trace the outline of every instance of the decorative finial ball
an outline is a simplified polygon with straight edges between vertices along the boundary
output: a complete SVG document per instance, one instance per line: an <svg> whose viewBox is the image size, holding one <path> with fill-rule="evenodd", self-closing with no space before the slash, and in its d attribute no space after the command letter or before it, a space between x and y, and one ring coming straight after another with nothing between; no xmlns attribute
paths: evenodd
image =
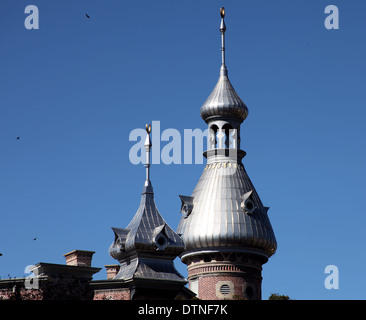
<svg viewBox="0 0 366 320"><path fill-rule="evenodd" d="M225 16L225 10L223 6L222 8L221 6L220 11L221 18L224 18Z"/></svg>
<svg viewBox="0 0 366 320"><path fill-rule="evenodd" d="M149 134L151 131L151 125L150 124L146 124L146 132Z"/></svg>

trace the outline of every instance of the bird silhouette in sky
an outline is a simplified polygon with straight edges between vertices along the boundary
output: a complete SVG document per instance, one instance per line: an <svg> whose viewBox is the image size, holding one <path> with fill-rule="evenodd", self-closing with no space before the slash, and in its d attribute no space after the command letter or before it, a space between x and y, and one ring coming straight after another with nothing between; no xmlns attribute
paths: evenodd
<svg viewBox="0 0 366 320"><path fill-rule="evenodd" d="M32 239L35 241L36 239L37 241L37 237L36 237Z"/></svg>
<svg viewBox="0 0 366 320"><path fill-rule="evenodd" d="M21 138L19 136L15 139L19 140Z"/></svg>
<svg viewBox="0 0 366 320"><path fill-rule="evenodd" d="M91 17L86 13L87 14L85 14L88 19Z"/></svg>

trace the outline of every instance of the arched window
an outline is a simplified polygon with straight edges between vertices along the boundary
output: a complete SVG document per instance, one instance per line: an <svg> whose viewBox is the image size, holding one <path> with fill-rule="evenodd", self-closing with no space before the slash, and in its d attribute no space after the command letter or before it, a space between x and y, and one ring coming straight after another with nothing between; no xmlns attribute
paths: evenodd
<svg viewBox="0 0 366 320"><path fill-rule="evenodd" d="M225 148L230 148L230 145L232 145L232 147L235 147L233 143L233 139L232 135L234 132L233 127L228 123L226 123L222 128L223 132L224 130L225 138L225 144L224 142Z"/></svg>
<svg viewBox="0 0 366 320"><path fill-rule="evenodd" d="M218 130L218 126L214 124L214 125L211 126L209 132L209 137L210 149L213 149L218 147L217 134Z"/></svg>

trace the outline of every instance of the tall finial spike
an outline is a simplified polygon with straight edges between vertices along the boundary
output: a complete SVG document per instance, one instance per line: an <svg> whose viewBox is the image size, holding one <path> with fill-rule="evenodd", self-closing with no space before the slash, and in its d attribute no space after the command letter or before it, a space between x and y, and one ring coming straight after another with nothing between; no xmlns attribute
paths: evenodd
<svg viewBox="0 0 366 320"><path fill-rule="evenodd" d="M227 77L227 71L225 63L225 35L226 27L224 19L225 15L225 11L224 7L221 7L220 9L221 21L220 27L221 37L221 44L222 60L222 64L220 72L221 75L226 75Z"/></svg>
<svg viewBox="0 0 366 320"><path fill-rule="evenodd" d="M150 124L146 124L146 130L147 134L144 146L145 146L146 154L146 165L145 163L146 171L146 177L145 186L150 185L150 154L151 146L152 146L150 138L151 126Z"/></svg>

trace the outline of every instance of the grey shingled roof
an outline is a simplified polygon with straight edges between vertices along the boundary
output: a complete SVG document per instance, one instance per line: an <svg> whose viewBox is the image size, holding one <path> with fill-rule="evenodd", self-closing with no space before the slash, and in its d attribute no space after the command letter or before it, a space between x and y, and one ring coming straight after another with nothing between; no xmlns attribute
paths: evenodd
<svg viewBox="0 0 366 320"><path fill-rule="evenodd" d="M185 246L183 241L179 235L168 225L159 212L154 201L154 195L150 180L148 184L144 186L139 207L135 215L129 224L125 229L117 228L112 228L115 234L115 239L110 248L110 255L121 263L120 273L115 277L118 279L143 278L186 281L174 268L173 260L184 250Z"/></svg>

